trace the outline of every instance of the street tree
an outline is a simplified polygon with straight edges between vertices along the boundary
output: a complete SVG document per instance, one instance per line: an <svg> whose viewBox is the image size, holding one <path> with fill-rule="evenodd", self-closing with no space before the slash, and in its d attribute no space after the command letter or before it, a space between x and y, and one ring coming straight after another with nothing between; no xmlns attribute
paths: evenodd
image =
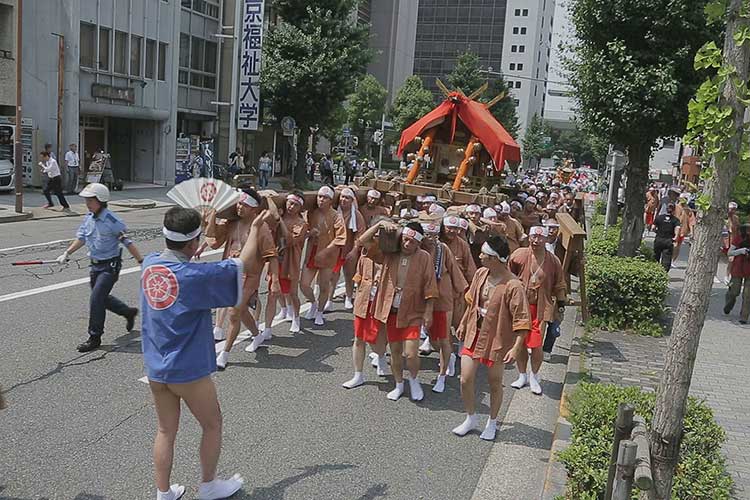
<svg viewBox="0 0 750 500"><path fill-rule="evenodd" d="M609 0L571 0L570 16L575 33L566 67L581 118L590 129L599 131L600 135L626 147L629 158L622 229L618 255L634 256L640 244L643 232L643 216L651 152L657 138L683 135L687 121L687 104L700 82L700 76L692 67L693 54L707 41L715 37L715 31L706 26L703 8L709 0L645 0L613 2Z"/></svg>
<svg viewBox="0 0 750 500"><path fill-rule="evenodd" d="M366 156L370 156L369 148L373 131L380 128L381 121L385 108L388 91L372 74L365 74L357 83L355 92L349 96L346 107L348 123L351 125L353 134L360 138L360 144L364 146L363 150L367 152Z"/></svg>
<svg viewBox="0 0 750 500"><path fill-rule="evenodd" d="M368 27L349 21L358 0L276 0L274 7L280 18L279 23L270 30L263 46L262 93L273 115L278 119L287 115L295 118L299 132L296 151L297 160L294 175L294 185L304 186L306 182L304 162L311 126L325 126L330 116L354 89L354 82L364 74L367 65L372 57L372 51L368 47Z"/></svg>
<svg viewBox="0 0 750 500"><path fill-rule="evenodd" d="M433 95L429 90L425 88L420 77L413 75L406 79L393 100L389 115L395 130L401 131L411 125L424 115L433 109L435 104Z"/></svg>
<svg viewBox="0 0 750 500"><path fill-rule="evenodd" d="M531 168L533 159L533 166L536 167L540 159L549 152L549 146L546 140L550 132L549 127L538 114L535 113L532 118L527 128L523 140L522 138L523 152L525 159L529 160L529 167Z"/></svg>
<svg viewBox="0 0 750 500"><path fill-rule="evenodd" d="M557 154L567 158L571 158L579 164L589 164L596 167L604 162L607 152L607 143L594 135L581 128L576 121L573 129L554 129L550 131L550 135L552 143L550 149Z"/></svg>
<svg viewBox="0 0 750 500"><path fill-rule="evenodd" d="M455 64L452 70L447 76L447 82L450 90L460 90L467 96L481 86L488 79L480 72L481 68L480 57L474 52L468 50L457 55Z"/></svg>
<svg viewBox="0 0 750 500"><path fill-rule="evenodd" d="M674 471L677 464L683 430L683 420L701 333L709 305L714 278L717 268L722 229L731 190L739 171L750 168L750 144L747 124L744 119L750 96L748 85L750 58L750 2L746 0L712 0L706 7L709 22L726 23L723 51L715 42L707 43L698 51L694 61L696 70L711 70L711 76L703 82L689 105L686 142L702 148L704 156L706 186L698 201L698 222L690 252L683 291L677 309L665 358L665 366L656 398L655 410L651 428L651 449L656 499L670 500Z"/></svg>

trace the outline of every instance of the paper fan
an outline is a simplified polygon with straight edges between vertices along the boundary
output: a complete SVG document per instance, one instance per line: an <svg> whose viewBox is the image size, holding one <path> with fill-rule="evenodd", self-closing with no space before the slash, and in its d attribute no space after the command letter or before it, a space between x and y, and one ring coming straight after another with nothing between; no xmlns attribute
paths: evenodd
<svg viewBox="0 0 750 500"><path fill-rule="evenodd" d="M166 195L180 206L187 208L191 208L199 210L203 212L210 209L214 209L219 212L237 203L240 198L240 192L230 186L222 181L210 178L194 178L183 182L172 188Z"/></svg>

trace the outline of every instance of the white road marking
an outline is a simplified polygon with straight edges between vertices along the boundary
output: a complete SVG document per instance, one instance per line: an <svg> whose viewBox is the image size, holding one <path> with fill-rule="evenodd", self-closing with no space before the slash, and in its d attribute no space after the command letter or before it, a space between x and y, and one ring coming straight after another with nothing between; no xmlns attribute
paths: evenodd
<svg viewBox="0 0 750 500"><path fill-rule="evenodd" d="M252 338L252 334L248 329L240 332L233 346L233 349L237 350L237 345ZM340 282L337 286L334 292L334 297L340 296L345 290L345 286L344 282ZM222 341L215 344L215 350L217 355L224 349L225 341ZM311 308L309 303L301 304L300 311L300 316ZM280 319L272 321L272 328L286 321ZM148 385L148 379L146 375L137 380ZM258 325L258 329L261 333L265 327L265 323L260 323Z"/></svg>
<svg viewBox="0 0 750 500"><path fill-rule="evenodd" d="M18 250L43 246L56 244L64 242L71 242L75 238L69 238L67 239L55 240L47 242L37 243L19 246L13 247L4 248L0 248L0 253Z"/></svg>
<svg viewBox="0 0 750 500"><path fill-rule="evenodd" d="M12 293L0 296L0 303L16 299L22 298L66 288L82 284L87 284L91 280L87 277L31 289ZM121 270L120 276L142 271L140 266L135 266ZM223 253L223 249L217 249L204 252L203 257L221 253Z"/></svg>

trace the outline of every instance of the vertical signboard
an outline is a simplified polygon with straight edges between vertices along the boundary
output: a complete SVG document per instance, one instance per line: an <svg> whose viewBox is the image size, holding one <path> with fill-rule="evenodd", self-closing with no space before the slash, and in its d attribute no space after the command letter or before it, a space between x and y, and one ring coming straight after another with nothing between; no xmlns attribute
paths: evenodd
<svg viewBox="0 0 750 500"><path fill-rule="evenodd" d="M260 118L260 79L263 25L264 0L243 0L242 17L242 33L240 59L240 70L238 114L238 130L257 130Z"/></svg>

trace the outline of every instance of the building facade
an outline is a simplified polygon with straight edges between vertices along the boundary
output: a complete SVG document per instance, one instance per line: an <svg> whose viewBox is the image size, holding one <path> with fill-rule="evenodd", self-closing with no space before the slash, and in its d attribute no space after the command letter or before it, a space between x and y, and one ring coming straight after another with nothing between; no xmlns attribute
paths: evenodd
<svg viewBox="0 0 750 500"><path fill-rule="evenodd" d="M563 67L564 53L563 44L570 40L574 33L574 29L570 20L568 12L570 0L556 0L550 62L549 80L547 90L544 112L544 118L551 127L558 129L571 129L575 127L575 102L571 94L571 88L567 81L567 77Z"/></svg>

